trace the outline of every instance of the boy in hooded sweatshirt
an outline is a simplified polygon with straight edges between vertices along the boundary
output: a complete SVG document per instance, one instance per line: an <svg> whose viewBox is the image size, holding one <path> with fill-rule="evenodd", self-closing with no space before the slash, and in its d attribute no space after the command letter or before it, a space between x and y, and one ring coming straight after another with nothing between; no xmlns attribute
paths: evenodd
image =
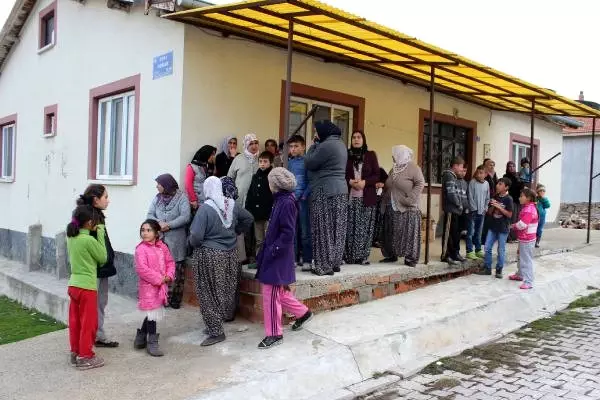
<svg viewBox="0 0 600 400"><path fill-rule="evenodd" d="M451 265L456 265L466 260L460 256L460 218L464 211L465 204L467 204L466 195L458 181L458 176L463 173L464 165L464 159L461 157L454 157L451 163L450 169L445 171L442 176L443 201L444 219L444 235L442 238L442 260L447 262ZM447 240L446 247L444 241L446 235Z"/></svg>

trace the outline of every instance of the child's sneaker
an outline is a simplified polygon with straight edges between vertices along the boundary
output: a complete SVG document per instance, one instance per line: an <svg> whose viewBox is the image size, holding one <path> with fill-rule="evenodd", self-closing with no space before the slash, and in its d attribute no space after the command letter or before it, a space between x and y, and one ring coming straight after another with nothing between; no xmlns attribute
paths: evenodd
<svg viewBox="0 0 600 400"><path fill-rule="evenodd" d="M485 252L482 250L480 250L475 253L478 258L483 259L485 258Z"/></svg>
<svg viewBox="0 0 600 400"><path fill-rule="evenodd" d="M466 254L466 258L470 260L477 260L478 258L475 252L470 252Z"/></svg>
<svg viewBox="0 0 600 400"><path fill-rule="evenodd" d="M532 289L533 287L532 285L525 283L524 283L518 288L525 290Z"/></svg>
<svg viewBox="0 0 600 400"><path fill-rule="evenodd" d="M299 318L293 323L292 328L293 331L297 331L302 329L303 325L311 320L313 316L313 314L309 309L303 316Z"/></svg>
<svg viewBox="0 0 600 400"><path fill-rule="evenodd" d="M515 273L516 274L513 274L509 276L509 280L516 281L521 281L524 279L521 276Z"/></svg>
<svg viewBox="0 0 600 400"><path fill-rule="evenodd" d="M70 365L74 367L78 366L77 365L77 353L71 352L70 355Z"/></svg>
<svg viewBox="0 0 600 400"><path fill-rule="evenodd" d="M80 370L87 370L104 366L104 361L101 357L97 356L95 356L91 358L84 358L78 357L76 363L76 368Z"/></svg>
<svg viewBox="0 0 600 400"><path fill-rule="evenodd" d="M258 348L261 349L265 349L276 346L282 343L283 341L283 336L267 336L259 343Z"/></svg>
<svg viewBox="0 0 600 400"><path fill-rule="evenodd" d="M495 276L498 279L502 279L503 277L503 273L500 271L496 271Z"/></svg>

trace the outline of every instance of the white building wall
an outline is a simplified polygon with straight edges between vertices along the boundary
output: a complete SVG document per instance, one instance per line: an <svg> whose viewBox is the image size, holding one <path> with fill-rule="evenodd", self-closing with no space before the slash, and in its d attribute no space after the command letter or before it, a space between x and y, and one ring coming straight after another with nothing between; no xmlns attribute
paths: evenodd
<svg viewBox="0 0 600 400"><path fill-rule="evenodd" d="M89 0L83 4L70 0L59 0L57 7L57 45L43 54L37 55L38 31L38 12L49 4L49 0L41 0L27 22L21 36L0 77L0 118L18 112L16 168L16 182L0 184L0 227L25 232L29 224L42 223L44 236L52 237L64 228L70 217L75 198L87 187L88 153L89 89L141 73L139 138L138 182L136 186L108 186L111 207L107 213L114 250L131 253L139 239L138 228L156 191L153 179L160 173L169 172L179 176L182 83L183 75L183 25L155 17L153 13L145 17L142 7L137 7L129 13L108 9L103 0ZM152 57L174 51L174 75L152 80ZM58 103L58 135L49 139L42 137L43 107Z"/></svg>
<svg viewBox="0 0 600 400"><path fill-rule="evenodd" d="M281 82L285 78L286 51L236 38L223 38L218 34L186 25L185 42L184 90L182 137L183 166L201 144L218 144L223 136L234 134L240 139L247 133L255 132L263 143L266 138L278 138L280 119ZM294 53L293 66L293 81L299 83L366 98L365 130L370 148L377 151L380 163L386 168L391 168L391 146L404 143L414 149L416 158L418 149L419 109L429 109L429 93L421 88L403 85L399 82L336 64L330 64ZM459 118L476 121L479 139L474 167L483 160L483 144L490 144L492 158L496 161L498 172L502 176L509 157L510 132L530 136L529 116L512 113L495 112L442 95L436 95L435 112L452 115L456 108ZM541 140L541 163L561 149L561 131L559 127L536 119L536 137ZM560 197L560 175L561 163L559 158L541 170L540 181L546 184L551 201L557 205L550 210L548 218L554 220ZM434 216L439 211L439 196L434 196L432 203ZM422 203L424 210L425 200L423 195Z"/></svg>

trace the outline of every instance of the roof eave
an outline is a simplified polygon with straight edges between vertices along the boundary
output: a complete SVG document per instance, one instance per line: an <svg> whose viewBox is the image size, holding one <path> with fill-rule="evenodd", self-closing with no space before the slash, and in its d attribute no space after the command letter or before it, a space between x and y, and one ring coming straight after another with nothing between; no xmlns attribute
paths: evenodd
<svg viewBox="0 0 600 400"><path fill-rule="evenodd" d="M0 72L1 72L13 49L19 40L21 32L27 20L35 6L37 0L16 0L16 1L0 33Z"/></svg>

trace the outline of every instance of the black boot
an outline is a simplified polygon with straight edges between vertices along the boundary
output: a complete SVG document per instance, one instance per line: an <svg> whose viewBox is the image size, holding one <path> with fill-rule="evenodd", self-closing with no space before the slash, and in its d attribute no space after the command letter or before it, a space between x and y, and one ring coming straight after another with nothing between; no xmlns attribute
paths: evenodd
<svg viewBox="0 0 600 400"><path fill-rule="evenodd" d="M137 329L137 331L134 342L134 348L137 349L142 349L146 348L147 344L147 334L146 332L141 330L142 329Z"/></svg>
<svg viewBox="0 0 600 400"><path fill-rule="evenodd" d="M148 336L147 347L147 352L152 356L156 357L160 357L164 355L162 351L159 346L159 334L149 334Z"/></svg>

